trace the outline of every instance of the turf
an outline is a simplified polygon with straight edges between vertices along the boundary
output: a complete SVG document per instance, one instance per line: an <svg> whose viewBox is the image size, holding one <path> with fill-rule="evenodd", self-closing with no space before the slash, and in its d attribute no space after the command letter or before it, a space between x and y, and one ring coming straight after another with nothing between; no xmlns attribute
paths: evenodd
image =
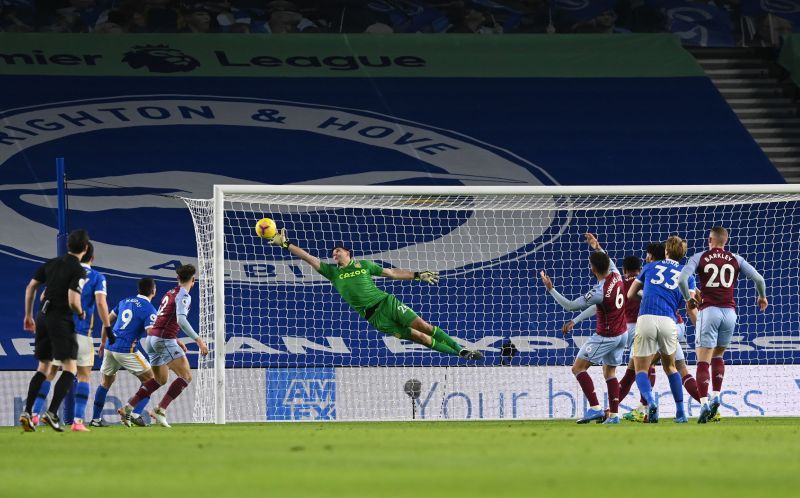
<svg viewBox="0 0 800 498"><path fill-rule="evenodd" d="M728 418L715 425L675 425L670 421L656 425L576 426L572 421L383 423L179 425L170 430L157 427L129 429L117 426L84 434L57 434L47 429L23 435L19 428L0 428L0 496L163 497L375 497L648 496L792 496L800 486L800 419Z"/></svg>

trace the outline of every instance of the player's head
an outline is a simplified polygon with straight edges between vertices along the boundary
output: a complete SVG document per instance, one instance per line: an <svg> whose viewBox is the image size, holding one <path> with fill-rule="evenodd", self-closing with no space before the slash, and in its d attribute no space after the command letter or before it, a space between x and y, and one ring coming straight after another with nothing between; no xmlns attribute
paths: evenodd
<svg viewBox="0 0 800 498"><path fill-rule="evenodd" d="M93 243L89 242L86 247L86 251L81 259L81 263L90 264L91 264L94 258Z"/></svg>
<svg viewBox="0 0 800 498"><path fill-rule="evenodd" d="M721 226L715 226L710 230L709 237L709 247L723 247L728 241L728 230Z"/></svg>
<svg viewBox="0 0 800 498"><path fill-rule="evenodd" d="M674 261L680 261L685 255L687 246L683 240L678 236L670 236L667 240L665 244L665 253L668 258Z"/></svg>
<svg viewBox="0 0 800 498"><path fill-rule="evenodd" d="M651 262L665 259L665 247L664 243L654 242L649 244L646 250L646 262Z"/></svg>
<svg viewBox="0 0 800 498"><path fill-rule="evenodd" d="M191 284L190 286L194 284L195 280L196 268L191 264L185 264L178 268L176 271L178 278L179 283L182 285Z"/></svg>
<svg viewBox="0 0 800 498"><path fill-rule="evenodd" d="M627 274L637 274L640 272L642 265L642 261L638 256L634 255L628 255L623 261L623 271Z"/></svg>
<svg viewBox="0 0 800 498"><path fill-rule="evenodd" d="M155 295L156 291L156 284L154 279L150 277L144 277L138 281L138 293L143 296L151 298Z"/></svg>
<svg viewBox="0 0 800 498"><path fill-rule="evenodd" d="M69 253L82 256L90 241L88 232L82 228L71 231L68 237L67 246Z"/></svg>
<svg viewBox="0 0 800 498"><path fill-rule="evenodd" d="M608 273L610 266L610 260L607 254L602 252L595 252L589 257L592 271L598 277L606 275Z"/></svg>
<svg viewBox="0 0 800 498"><path fill-rule="evenodd" d="M352 257L352 251L341 243L337 243L332 250L332 256L336 264L342 266L346 266L351 261Z"/></svg>

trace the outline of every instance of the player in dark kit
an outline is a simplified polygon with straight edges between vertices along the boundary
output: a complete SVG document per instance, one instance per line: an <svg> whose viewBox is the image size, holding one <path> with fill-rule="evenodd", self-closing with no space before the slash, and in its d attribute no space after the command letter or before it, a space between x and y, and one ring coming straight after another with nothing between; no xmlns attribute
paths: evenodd
<svg viewBox="0 0 800 498"><path fill-rule="evenodd" d="M603 419L605 415L597 397L592 380L587 371L592 364L602 364L603 374L607 384L609 405L609 415L603 424L619 424L619 383L616 377L616 367L623 364L623 355L626 343L627 328L624 309L626 300L623 280L615 265L603 251L596 251L589 258L591 271L598 281L587 294L571 301L560 294L544 271L540 273L542 281L551 296L567 311L583 311L578 317L566 323L562 329L565 334L571 331L576 323L596 313L596 332L582 346L572 367L572 372L582 389L590 406L582 418L576 421L580 424ZM591 245L596 240L592 234L586 233L586 242Z"/></svg>
<svg viewBox="0 0 800 498"><path fill-rule="evenodd" d="M697 364L697 380L701 406L701 412L697 423L705 423L714 418L721 403L720 395L724 372L723 353L730 344L736 322L736 307L734 296L736 281L740 272L753 281L758 294L757 303L761 311L766 311L768 303L764 278L742 257L725 249L725 245L728 241L728 231L724 228L719 226L711 229L708 240L709 249L692 256L680 275L679 284L681 292L687 301L687 307L699 307L699 312L696 338ZM687 283L697 270L699 277L700 298L690 296ZM712 381L712 395L709 400L708 392L709 382Z"/></svg>
<svg viewBox="0 0 800 498"><path fill-rule="evenodd" d="M24 329L35 333L35 355L39 363L37 370L30 382L24 411L20 415L19 421L26 432L35 432L35 426L31 419L31 411L37 395L54 359L62 362L63 371L55 385L52 400L48 410L42 415L42 420L58 432L64 431L56 414L65 395L72 386L77 370L78 344L76 340L73 313L81 319L86 319L86 314L81 305L81 293L86 274L80 262L88 247L89 235L85 230L75 230L68 235L68 254L50 260L40 267L25 289L25 303ZM43 303L35 322L32 312L36 290L43 282L46 286Z"/></svg>

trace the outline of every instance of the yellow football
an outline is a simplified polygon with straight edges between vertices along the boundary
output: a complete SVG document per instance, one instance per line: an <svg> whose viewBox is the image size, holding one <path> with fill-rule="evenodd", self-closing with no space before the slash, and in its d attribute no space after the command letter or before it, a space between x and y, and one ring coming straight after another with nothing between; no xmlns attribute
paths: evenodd
<svg viewBox="0 0 800 498"><path fill-rule="evenodd" d="M263 218L257 222L255 227L256 233L259 237L267 239L272 239L277 232L277 228L275 223L272 219L268 218Z"/></svg>

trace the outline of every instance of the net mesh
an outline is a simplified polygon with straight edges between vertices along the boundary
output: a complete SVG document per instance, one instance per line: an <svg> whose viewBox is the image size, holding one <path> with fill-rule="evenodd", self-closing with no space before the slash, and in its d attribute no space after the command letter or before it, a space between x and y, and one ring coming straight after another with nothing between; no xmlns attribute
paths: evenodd
<svg viewBox="0 0 800 498"><path fill-rule="evenodd" d="M224 227L213 226L213 201L188 199L197 232L200 292L201 335L209 342L214 336L213 292L225 290L226 412L227 421L325 419L364 420L424 418L539 418L571 416L580 411L581 397L568 370L580 346L594 332L594 320L583 321L570 336L561 335L561 325L573 317L547 295L539 279L539 270L547 271L562 294L572 299L587 292L596 281L588 267L589 250L583 233L594 232L618 267L628 254L643 257L647 245L676 233L688 241L688 256L706 249L709 228L722 224L732 233L728 248L750 262L766 279L771 304L766 312L757 311L754 285L741 277L736 290L738 324L726 361L728 365L773 365L780 369L800 363L800 343L795 339L800 321L800 278L799 194L641 195L274 195L267 194L225 195ZM377 285L467 347L481 350L486 359L474 363L381 333L352 311L327 280L302 261L254 234L255 222L267 216L286 229L292 242L328 263L332 247L338 242L353 250L355 261L370 260L386 268L440 271L440 284L375 278ZM199 364L195 419L213 421L215 380L212 353ZM224 282L213 282L213 231L224 230ZM687 364L694 365L694 326L688 325Z"/></svg>

